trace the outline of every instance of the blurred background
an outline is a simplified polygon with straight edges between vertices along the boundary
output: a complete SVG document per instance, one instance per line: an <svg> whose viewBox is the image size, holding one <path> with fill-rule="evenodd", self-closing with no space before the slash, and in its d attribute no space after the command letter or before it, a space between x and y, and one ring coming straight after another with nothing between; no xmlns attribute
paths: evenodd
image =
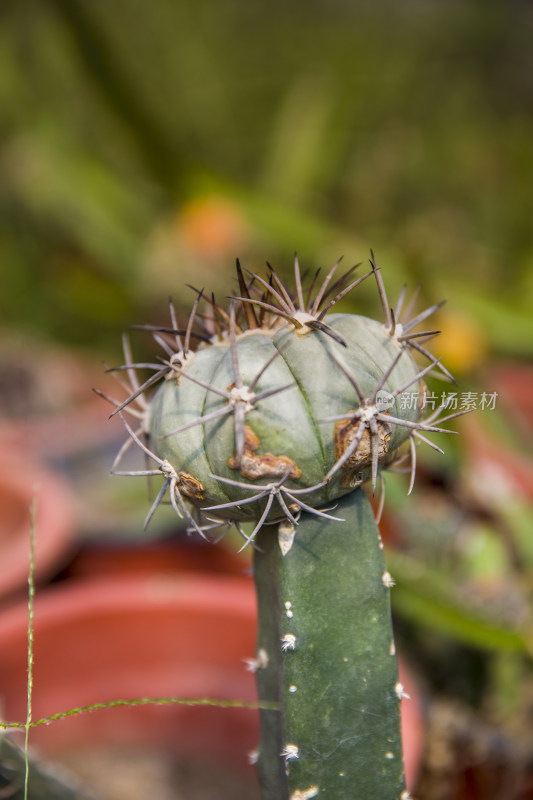
<svg viewBox="0 0 533 800"><path fill-rule="evenodd" d="M432 392L470 392L474 412L456 423L461 436L447 438L444 457L422 446L416 488L407 501L405 475L388 476L383 529L396 586L392 598L399 640L420 684L425 712L426 741L414 793L421 800L522 800L533 797L532 569L533 565L533 314L533 7L518 0L308 1L304 3L189 0L45 0L4 0L0 8L0 428L4 474L53 471L71 492L75 522L67 556L44 572L59 582L128 565L134 572L180 534L170 513L159 515L146 539L141 527L149 502L136 483L107 477L121 427L106 420L110 408L90 391L93 385L111 393L104 365L122 363L121 333L134 323L167 323L169 294L184 321L196 294L186 284L214 291L221 302L234 288L234 261L262 274L266 260L290 280L294 250L304 270L329 269L341 255L346 269L376 253L392 303L404 285L421 288L418 310L446 298L434 324L444 332L430 347L459 380L459 386L429 382ZM372 315L381 313L375 287L366 282L343 301L342 310ZM140 360L154 358L149 335L131 332L134 351ZM13 515L3 512L5 539L13 528ZM482 393L495 398L491 408L482 408Z"/></svg>

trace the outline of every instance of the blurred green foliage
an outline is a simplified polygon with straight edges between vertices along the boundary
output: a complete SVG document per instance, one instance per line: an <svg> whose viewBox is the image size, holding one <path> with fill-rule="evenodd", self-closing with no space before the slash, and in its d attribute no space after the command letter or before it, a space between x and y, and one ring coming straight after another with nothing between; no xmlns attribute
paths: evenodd
<svg viewBox="0 0 533 800"><path fill-rule="evenodd" d="M267 258L283 271L290 267L288 256L296 248L307 267L328 266L343 252L350 262L366 259L370 246L387 269L388 285L397 290L406 278L412 285L422 280L429 301L445 296L477 324L491 349L528 356L533 349L530 301L533 294L533 152L533 10L527 2L486 0L378 2L309 1L305 3L167 0L148 5L142 0L4 0L0 12L0 268L3 272L0 311L4 325L116 354L116 332L130 322L149 319L169 292L177 293L192 273L198 283L229 274L235 255L255 270ZM215 248L190 242L188 204L213 195L231 203L244 231ZM187 307L191 296L181 294L173 299ZM211 218L203 231L209 242Z"/></svg>

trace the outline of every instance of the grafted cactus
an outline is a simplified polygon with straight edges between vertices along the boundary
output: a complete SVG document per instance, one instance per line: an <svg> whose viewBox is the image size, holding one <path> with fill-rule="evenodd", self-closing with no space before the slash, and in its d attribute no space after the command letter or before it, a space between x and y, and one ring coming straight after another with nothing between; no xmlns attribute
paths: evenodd
<svg viewBox="0 0 533 800"><path fill-rule="evenodd" d="M109 397L130 435L112 467L117 474L162 476L163 484L147 517L147 523L168 491L174 509L203 538L216 538L233 524L255 553L254 568L259 606L258 644L254 664L261 699L278 701L280 710L263 712L258 767L265 800L303 800L314 797L383 800L405 797L399 726L401 697L390 618L389 592L393 582L386 569L378 529L363 484L368 478L373 493L382 471L407 456L411 462L411 490L414 478L417 446L427 432L448 432L439 425L455 415L423 417L424 375L433 369L452 377L422 345L437 331L414 331L438 306L412 317L412 306L402 314L404 291L394 312L390 311L379 269L372 256L368 273L356 279L353 268L335 281L336 264L320 283L318 273L305 291L296 258L294 292L289 291L270 267L267 280L252 272L247 280L237 261L238 293L225 309L198 290L186 329L180 331L171 302L169 327L147 326L165 354L159 363L135 364L124 339L127 398L122 403ZM384 322L333 310L338 301L371 275L376 280L384 311ZM153 468L132 472L119 470L121 458L134 442L155 462ZM413 349L430 360L422 369L413 360ZM136 376L140 368L154 371L143 384ZM411 402L415 392L423 402Z"/></svg>

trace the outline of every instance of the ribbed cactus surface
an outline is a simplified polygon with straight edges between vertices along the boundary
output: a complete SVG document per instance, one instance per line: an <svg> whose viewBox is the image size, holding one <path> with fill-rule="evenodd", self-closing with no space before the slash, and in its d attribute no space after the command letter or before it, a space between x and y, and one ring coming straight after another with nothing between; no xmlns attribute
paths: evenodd
<svg viewBox="0 0 533 800"><path fill-rule="evenodd" d="M356 315L332 314L329 323L342 334L345 346L323 333L303 336L286 327L266 332L260 328L194 353L179 373L170 373L152 402L150 432L155 452L189 477L182 477L182 494L207 506L249 499L259 482L284 480L283 487L292 492L321 487L301 495L307 505L318 506L344 495L365 479L371 466L371 436L366 432L354 454L324 484L324 480L357 432L360 420L351 418L361 404L348 375L355 377L364 397L371 397L378 385L387 408L385 413L375 417L378 464L389 458L408 435L408 428L387 422L390 414L414 423L420 414L417 406L400 411L402 395L394 394L398 388L415 384L419 371L408 351L393 341L380 324ZM266 501L232 506L224 511L239 520L254 520L260 516ZM198 420L200 408L205 422L186 427ZM385 378L385 373L394 364L391 374ZM241 412L241 430L236 421ZM280 514L278 506L270 515Z"/></svg>
<svg viewBox="0 0 533 800"><path fill-rule="evenodd" d="M423 421L424 375L435 368L450 376L423 344L437 332L417 330L437 305L413 317L402 292L395 312L390 311L379 269L372 258L370 272L356 279L353 268L335 281L336 265L320 282L318 273L305 289L296 258L294 291L287 289L270 267L267 279L250 272L247 279L237 263L238 292L226 309L199 291L186 327L180 329L171 303L169 326L148 327L164 354L156 363L134 364L126 338L122 385L128 385L129 395L122 403L109 397L130 433L112 468L117 474L160 476L164 479L146 522L168 492L174 509L204 538L216 538L233 523L247 545L254 547L260 621L256 667L261 698L279 701L279 711L264 712L259 767L265 800L304 800L312 797L392 800L405 795L399 736L399 687L390 620L389 592L392 582L385 567L379 534L362 484L368 477L374 492L381 471L408 455L414 479L417 443L427 441L423 432L442 432L440 410ZM337 312L335 306L347 293L373 274L383 303L384 322ZM130 471L117 469L133 442L155 462L152 468ZM427 357L427 367L418 367L412 353ZM139 368L153 371L143 383L138 377Z"/></svg>

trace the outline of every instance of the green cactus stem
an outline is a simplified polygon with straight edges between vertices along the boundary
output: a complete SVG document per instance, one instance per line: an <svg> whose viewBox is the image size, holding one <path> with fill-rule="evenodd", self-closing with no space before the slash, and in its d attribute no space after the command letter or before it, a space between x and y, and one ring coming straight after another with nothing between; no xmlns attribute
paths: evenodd
<svg viewBox="0 0 533 800"><path fill-rule="evenodd" d="M266 279L253 272L246 278L237 261L238 292L227 310L199 291L185 329L180 328L171 302L169 327L146 326L164 354L152 363L133 363L127 338L124 342L125 364L114 372L128 396L123 401L104 395L122 419L129 436L111 467L115 474L159 478L162 482L145 524L167 495L177 515L187 520L188 529L214 541L234 525L246 545L255 548L255 570L259 602L260 632L255 665L262 699L280 701L282 711L264 713L259 762L265 800L308 800L313 797L392 800L404 797L399 730L399 702L401 695L390 625L389 590L392 583L384 564L379 535L362 484L368 479L374 493L383 471L407 458L411 465L410 492L415 478L417 446L423 442L440 451L424 434L451 433L440 425L458 414L442 416L442 408L424 420L425 374L435 371L450 381L451 375L423 345L438 332L417 329L439 305L413 316L414 301L404 308L405 290L392 312L380 273L372 255L370 272L356 279L353 268L334 281L335 265L319 284L319 272L304 290L297 258L294 267L294 291L289 291L271 268ZM336 303L370 276L374 276L383 307L384 323L354 314L337 313ZM122 461L134 443L154 464L143 469L123 470ZM416 364L413 353L430 361L423 369ZM152 371L148 378L138 378L140 370Z"/></svg>
<svg viewBox="0 0 533 800"><path fill-rule="evenodd" d="M381 540L365 490L358 489L340 501L335 511L345 522L336 524L303 513L290 548L282 548L273 532L264 528L258 536L253 567L259 604L259 623L256 676L261 698L278 699L282 712L264 711L258 765L264 800L293 800L317 796L333 800L398 800L405 791L400 733L400 702L403 691L399 683L390 616L390 588L393 583L386 569Z"/></svg>

